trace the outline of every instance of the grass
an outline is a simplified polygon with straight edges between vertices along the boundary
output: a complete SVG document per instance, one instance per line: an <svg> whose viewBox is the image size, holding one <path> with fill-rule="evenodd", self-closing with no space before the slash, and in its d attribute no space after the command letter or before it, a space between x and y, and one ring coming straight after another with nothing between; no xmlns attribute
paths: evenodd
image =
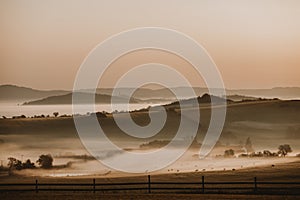
<svg viewBox="0 0 300 200"><path fill-rule="evenodd" d="M68 192L70 193L62 192L63 193L58 192L54 193L47 192L39 193L22 192L18 193L1 193L0 196L2 200L11 199L17 199L28 200L37 199L41 200L56 199L70 200L83 199L87 200L91 199L120 200L133 200L137 199L150 200L176 200L180 199L185 200L196 200L203 199L208 200L213 199L211 200L224 199L266 199L277 200L289 199L294 200L300 198L299 196L287 195L242 195L220 194L108 194L80 192Z"/></svg>
<svg viewBox="0 0 300 200"><path fill-rule="evenodd" d="M251 192L247 194L181 194L174 192L167 193L163 191L155 194L147 194L147 190L143 190L139 191L128 191L110 192L96 191L95 195L92 191L85 192L63 191L40 191L39 193L31 192L0 192L0 200L13 199L65 199L63 200L72 199L125 199L150 199L166 199L170 200L175 199L256 199L300 199L300 196L294 195L287 195L283 193L279 194L271 193L257 195ZM253 181L254 176L258 177L258 181L287 182L300 182L300 172L299 174L300 161L295 162L278 164L274 167L269 166L248 168L234 171L221 171L185 173L151 175L151 182L201 182L202 175L205 176L205 181L215 182L228 181ZM39 183L92 183L92 176L90 177L71 177L61 178L39 177ZM131 182L147 182L147 175L143 176L135 176L111 178L96 178L96 183L111 183L122 182L126 183ZM1 183L34 183L34 177L29 177L15 176L13 177L1 177ZM179 185L174 185L172 187L176 187ZM259 188L263 186L258 186Z"/></svg>

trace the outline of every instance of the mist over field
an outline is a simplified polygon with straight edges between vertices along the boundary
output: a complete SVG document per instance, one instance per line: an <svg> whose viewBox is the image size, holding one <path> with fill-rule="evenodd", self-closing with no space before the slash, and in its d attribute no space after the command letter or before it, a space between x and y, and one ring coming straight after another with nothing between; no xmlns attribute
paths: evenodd
<svg viewBox="0 0 300 200"><path fill-rule="evenodd" d="M296 155L300 153L299 142L300 121L298 117L300 113L300 101L262 100L232 101L228 103L225 124L219 139L211 153L204 159L200 159L198 154L209 124L211 112L210 104L205 102L203 95L200 105L200 123L196 137L188 151L176 162L170 166L159 171L157 173L208 171L238 169L248 167L270 165L277 163L297 161ZM29 159L35 162L41 154L51 154L54 159L53 166L63 166L49 170L27 170L16 172L18 174L26 174L32 176L84 176L88 175L111 176L125 175L103 165L96 159L116 159L123 163L127 163L122 151L106 148L105 143L99 148L97 157L92 157L82 144L75 128L73 118L67 115L63 117L51 117L31 118L0 119L0 158L6 166L8 157L14 157L22 160ZM117 125L111 114L98 116L99 123L109 139L123 150L140 153L144 153L154 151L163 147L171 141L177 132L180 121L180 113L179 104L173 103L164 106L167 112L167 120L165 125L159 133L152 137L143 139L131 137L122 131ZM277 153L279 145L289 144L293 151L285 158L276 157L266 158L262 157L246 158L238 158L239 155L247 153L245 146L247 138L251 139L253 151L257 152L266 150ZM141 126L145 126L150 122L149 111L154 117L161 115L159 111L145 109L129 113L134 122ZM224 158L224 152L229 149L235 150L235 156L231 158ZM174 148L180 148L180 142L191 138L180 138L177 142L179 146ZM81 118L89 119L89 115L82 115ZM181 109L193 109L193 105ZM100 138L89 138L94 141ZM122 117L123 113L116 114ZM194 123L191 118L190 123ZM174 151L170 149L170 154ZM130 167L134 169L135 165Z"/></svg>
<svg viewBox="0 0 300 200"><path fill-rule="evenodd" d="M0 0L0 199L65 199L129 199L165 199L170 200L177 199L298 199L300 194L300 26L300 1L294 0L230 1L194 0L189 1L177 0L162 1L70 0L57 1L19 0Z"/></svg>

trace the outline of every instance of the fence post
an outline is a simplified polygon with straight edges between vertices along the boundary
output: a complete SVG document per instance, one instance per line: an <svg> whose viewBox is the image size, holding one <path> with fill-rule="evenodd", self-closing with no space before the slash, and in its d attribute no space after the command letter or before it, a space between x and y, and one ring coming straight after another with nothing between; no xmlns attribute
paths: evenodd
<svg viewBox="0 0 300 200"><path fill-rule="evenodd" d="M38 180L36 178L35 183L35 192L38 193Z"/></svg>
<svg viewBox="0 0 300 200"><path fill-rule="evenodd" d="M257 190L257 177L254 177L254 192L258 191Z"/></svg>
<svg viewBox="0 0 300 200"><path fill-rule="evenodd" d="M148 193L151 193L151 178L149 174L148 177Z"/></svg>
<svg viewBox="0 0 300 200"><path fill-rule="evenodd" d="M202 193L204 193L204 183L205 185L204 180L204 176L202 176Z"/></svg>
<svg viewBox="0 0 300 200"><path fill-rule="evenodd" d="M95 188L96 190L95 186L96 188L95 181L95 177L93 180L93 193L95 193Z"/></svg>

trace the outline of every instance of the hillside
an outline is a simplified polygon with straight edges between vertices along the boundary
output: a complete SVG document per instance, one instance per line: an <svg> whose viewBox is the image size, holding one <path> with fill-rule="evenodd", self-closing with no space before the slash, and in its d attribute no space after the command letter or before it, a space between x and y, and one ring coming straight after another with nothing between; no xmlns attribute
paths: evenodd
<svg viewBox="0 0 300 200"><path fill-rule="evenodd" d="M22 105L45 105L72 104L72 93L68 93L68 94L57 96L53 96L38 100L34 101L26 102ZM96 94L95 97L95 103L98 104L110 104L111 102L111 98L113 98L109 95L100 94ZM82 104L88 104L87 99L94 95L90 93L84 93L80 92L82 93L77 93L77 97L79 100L81 105ZM120 103L124 103L128 101L126 97L115 97L115 102ZM133 98L131 98L130 101L130 103L138 103L138 101Z"/></svg>
<svg viewBox="0 0 300 200"><path fill-rule="evenodd" d="M25 87L21 87L13 85L0 85L0 101L23 101L34 100L57 95L62 95L68 93L68 91L60 90L48 90L50 91L44 90L38 90Z"/></svg>
<svg viewBox="0 0 300 200"><path fill-rule="evenodd" d="M244 143L247 137L251 137L252 142L255 150L263 150L265 149L276 150L279 144L290 144L295 152L299 150L300 126L300 101L258 101L242 103L232 103L228 105L225 124L220 140L224 144L237 144ZM29 137L33 136L31 140L27 140L27 144L22 145L39 147L39 141L44 141L43 144L53 141L55 143L60 137L78 139L78 136L75 129L73 119L68 117L64 118L60 118L29 119L31 118L21 119L0 119L0 137L4 142L2 146L11 142L18 143L14 135L25 135ZM136 145L155 140L167 140L172 138L178 129L180 115L173 109L168 112L167 122L164 127L156 136L145 139L140 139L132 138L129 140L134 140ZM129 136L125 134L120 130L111 116L99 119L101 126L106 133L107 131L109 137L118 141L124 140L128 140ZM201 118L200 119L200 127L198 131L197 141L201 142L208 127L210 119L210 108L204 107L200 107ZM147 125L150 121L148 113L144 111L131 112L132 119L138 124L142 126ZM154 112L153 117L161 115L159 112ZM122 112L118 116L123 117ZM47 140L42 138L48 138Z"/></svg>
<svg viewBox="0 0 300 200"><path fill-rule="evenodd" d="M234 102L232 100L226 99L205 93L205 94L201 95L203 96L196 97L196 99L199 105L201 106L201 104L210 104L212 99L216 105L221 105L227 102L228 103ZM165 106L169 107L172 106L177 106L179 109L179 104L181 104L183 106L195 106L194 104L195 98L188 98L190 99L186 99L178 101L173 102Z"/></svg>

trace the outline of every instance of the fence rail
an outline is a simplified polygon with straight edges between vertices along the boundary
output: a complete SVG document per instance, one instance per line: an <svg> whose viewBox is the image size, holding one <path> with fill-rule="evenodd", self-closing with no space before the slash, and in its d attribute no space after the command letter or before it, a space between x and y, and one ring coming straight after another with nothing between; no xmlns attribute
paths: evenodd
<svg viewBox="0 0 300 200"><path fill-rule="evenodd" d="M264 194L268 193L275 194L300 194L300 182L277 182L257 181L257 177L254 177L253 181L219 182L206 182L203 175L199 182L165 182L151 181L150 175L148 175L148 181L142 182L127 182L105 183L97 183L96 179L92 179L91 183L40 183L36 179L34 183L0 183L0 192L19 191L34 191L37 193L40 191L82 191L100 192L132 191L143 191L146 193L164 193L168 192L185 193L259 193Z"/></svg>

